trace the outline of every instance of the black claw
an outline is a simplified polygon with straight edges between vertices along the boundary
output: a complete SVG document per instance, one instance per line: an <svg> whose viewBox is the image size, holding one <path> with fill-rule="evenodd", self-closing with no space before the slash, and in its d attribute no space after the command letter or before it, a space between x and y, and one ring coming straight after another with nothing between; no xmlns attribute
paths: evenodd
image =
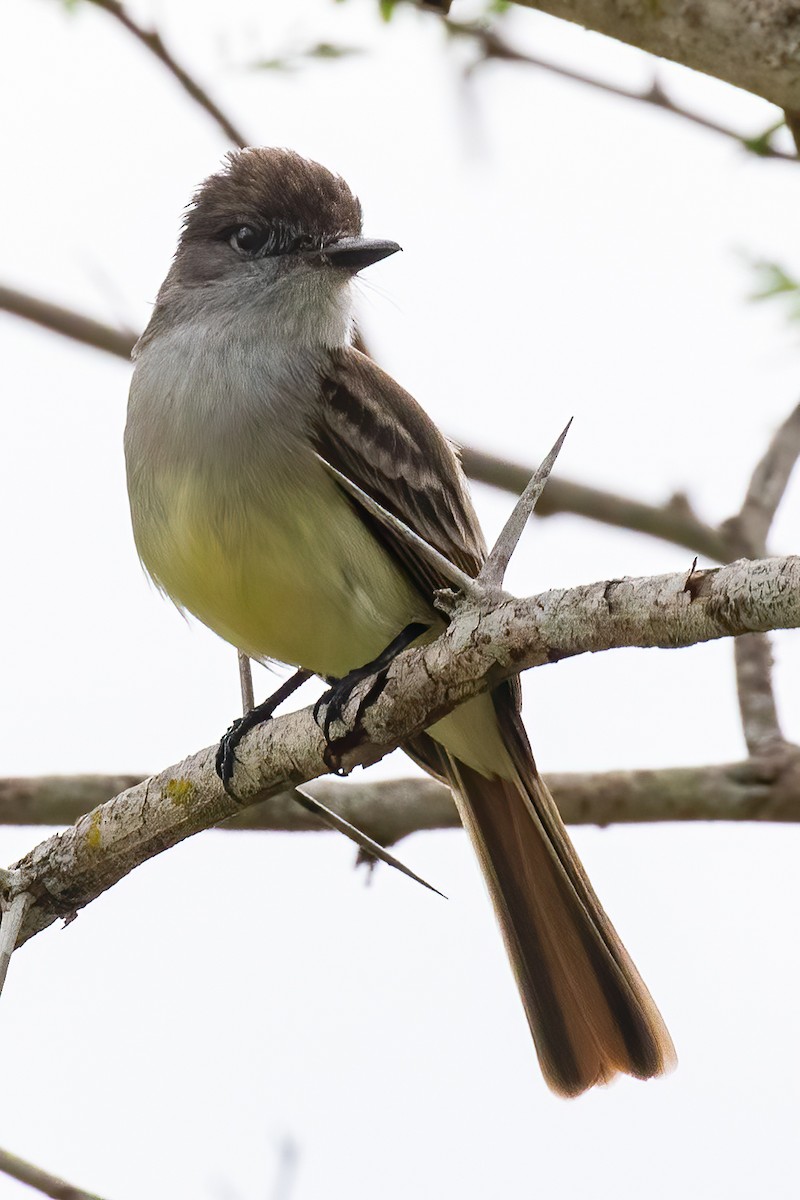
<svg viewBox="0 0 800 1200"><path fill-rule="evenodd" d="M216 771L223 784L225 791L231 795L229 787L235 768L235 751L244 733L241 728L244 723L243 718L236 718L221 739L216 753L215 762Z"/></svg>
<svg viewBox="0 0 800 1200"><path fill-rule="evenodd" d="M392 641L379 656L363 666L355 669L342 678L331 681L331 686L315 703L313 711L314 719L321 728L326 741L331 748L330 730L334 721L340 720L356 686L365 680L375 676L374 682L359 702L353 725L356 730L364 712L380 695L385 685L389 668L397 655L430 628L423 623L412 623L405 627ZM326 710L320 726L320 711L324 705Z"/></svg>
<svg viewBox="0 0 800 1200"><path fill-rule="evenodd" d="M227 794L233 798L238 799L230 786L234 773L236 762L235 752L243 737L252 729L271 718L276 708L296 690L311 675L307 670L299 669L296 673L283 683L268 699L248 712L241 718L235 719L220 741L215 758L215 768Z"/></svg>

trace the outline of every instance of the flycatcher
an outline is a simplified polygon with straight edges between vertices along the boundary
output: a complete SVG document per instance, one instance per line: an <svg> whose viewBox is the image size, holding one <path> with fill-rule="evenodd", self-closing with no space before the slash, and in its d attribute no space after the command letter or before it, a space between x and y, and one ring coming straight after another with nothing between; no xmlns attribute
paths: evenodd
<svg viewBox="0 0 800 1200"><path fill-rule="evenodd" d="M327 462L467 573L477 575L486 549L460 464L451 446L411 396L353 345L352 279L360 270L400 249L396 243L363 238L361 206L342 178L286 149L249 149L229 156L225 168L202 183L187 211L177 251L136 351L125 442L133 530L139 554L154 582L178 604L252 658L293 664L327 679L340 678L374 659L408 627L417 624L433 636L445 626L432 594L446 583L324 467ZM515 680L468 702L404 747L417 762L449 783L484 873L547 1084L570 1097L621 1072L648 1079L672 1066L674 1049L659 1012L595 895L533 759L519 713L519 690Z"/></svg>

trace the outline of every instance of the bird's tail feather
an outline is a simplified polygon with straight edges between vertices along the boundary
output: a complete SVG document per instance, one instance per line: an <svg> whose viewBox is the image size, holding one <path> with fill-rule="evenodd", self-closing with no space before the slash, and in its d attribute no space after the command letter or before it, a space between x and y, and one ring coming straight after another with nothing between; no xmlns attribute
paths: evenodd
<svg viewBox="0 0 800 1200"><path fill-rule="evenodd" d="M554 1092L571 1097L622 1072L643 1079L664 1073L674 1065L675 1055L670 1035L649 993L591 887L549 791L537 772L518 713L496 696L504 740L515 766L515 778L487 777L449 755L430 741L414 748L429 766L433 751L438 759L436 767L452 785L463 823L477 852L509 955L545 1079Z"/></svg>

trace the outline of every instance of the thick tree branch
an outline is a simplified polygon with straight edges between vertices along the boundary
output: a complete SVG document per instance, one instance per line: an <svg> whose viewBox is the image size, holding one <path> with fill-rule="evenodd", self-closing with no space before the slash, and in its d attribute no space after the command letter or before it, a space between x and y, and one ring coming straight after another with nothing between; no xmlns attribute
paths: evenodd
<svg viewBox="0 0 800 1200"><path fill-rule="evenodd" d="M146 28L137 22L118 0L87 0L95 6L105 11L115 19L154 56L162 63L188 96L214 120L227 139L239 148L250 144L244 135L212 99L203 87L175 58L167 48L156 30Z"/></svg>
<svg viewBox="0 0 800 1200"><path fill-rule="evenodd" d="M516 0L520 4L540 10L693 68L759 95L783 109L800 110L800 15L795 0L718 0L714 3L660 0L658 4L622 3L618 0Z"/></svg>
<svg viewBox="0 0 800 1200"><path fill-rule="evenodd" d="M578 654L623 646L676 647L747 632L800 626L800 557L745 562L690 574L606 581L571 589L560 589L525 599L509 598L482 611L470 606L458 612L445 633L432 644L403 652L390 669L383 692L364 714L357 729L332 730L339 739L331 754L309 709L273 720L251 732L239 747L234 787L245 803L262 800L327 773L333 764L348 769L373 762L474 694L519 671ZM39 845L17 864L6 887L6 900L26 891L34 897L18 940L25 940L60 917L72 915L144 861L189 836L236 814L240 807L222 789L214 769L214 746L138 785L82 817L75 826ZM368 681L355 692L344 717L354 713Z"/></svg>
<svg viewBox="0 0 800 1200"><path fill-rule="evenodd" d="M471 40L479 47L480 56L475 66L488 61L502 61L532 67L605 93L655 107L736 142L742 147L761 157L777 158L797 162L797 155L783 151L773 146L770 139L774 129L755 137L749 137L730 127L717 122L679 104L669 96L655 78L649 89L639 90L626 88L518 50L503 38L496 29L481 22L461 22L447 18L444 25L452 35Z"/></svg>

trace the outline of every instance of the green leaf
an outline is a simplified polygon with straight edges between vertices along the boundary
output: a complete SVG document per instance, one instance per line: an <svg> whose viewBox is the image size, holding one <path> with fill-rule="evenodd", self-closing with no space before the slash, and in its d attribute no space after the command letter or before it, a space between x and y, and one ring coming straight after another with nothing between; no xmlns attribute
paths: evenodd
<svg viewBox="0 0 800 1200"><path fill-rule="evenodd" d="M780 264L766 260L758 260L750 262L757 279L756 289L747 298L753 302L781 298L788 301L786 312L789 320L800 321L800 282L789 274Z"/></svg>
<svg viewBox="0 0 800 1200"><path fill-rule="evenodd" d="M303 51L303 57L322 59L337 59L356 56L363 53L363 49L359 47L339 45L323 42L321 42Z"/></svg>
<svg viewBox="0 0 800 1200"><path fill-rule="evenodd" d="M782 118L762 132L762 133L751 138L743 138L742 143L747 150L761 157L766 157L772 152L773 148L771 142L773 135L785 125L785 120Z"/></svg>
<svg viewBox="0 0 800 1200"><path fill-rule="evenodd" d="M385 22L389 22L391 19L398 2L398 0L379 0L379 11L382 18Z"/></svg>
<svg viewBox="0 0 800 1200"><path fill-rule="evenodd" d="M361 54L363 50L359 47L339 45L321 42L303 49L272 58L257 60L250 64L250 69L257 70L282 71L292 71L304 65L307 60L336 60Z"/></svg>

